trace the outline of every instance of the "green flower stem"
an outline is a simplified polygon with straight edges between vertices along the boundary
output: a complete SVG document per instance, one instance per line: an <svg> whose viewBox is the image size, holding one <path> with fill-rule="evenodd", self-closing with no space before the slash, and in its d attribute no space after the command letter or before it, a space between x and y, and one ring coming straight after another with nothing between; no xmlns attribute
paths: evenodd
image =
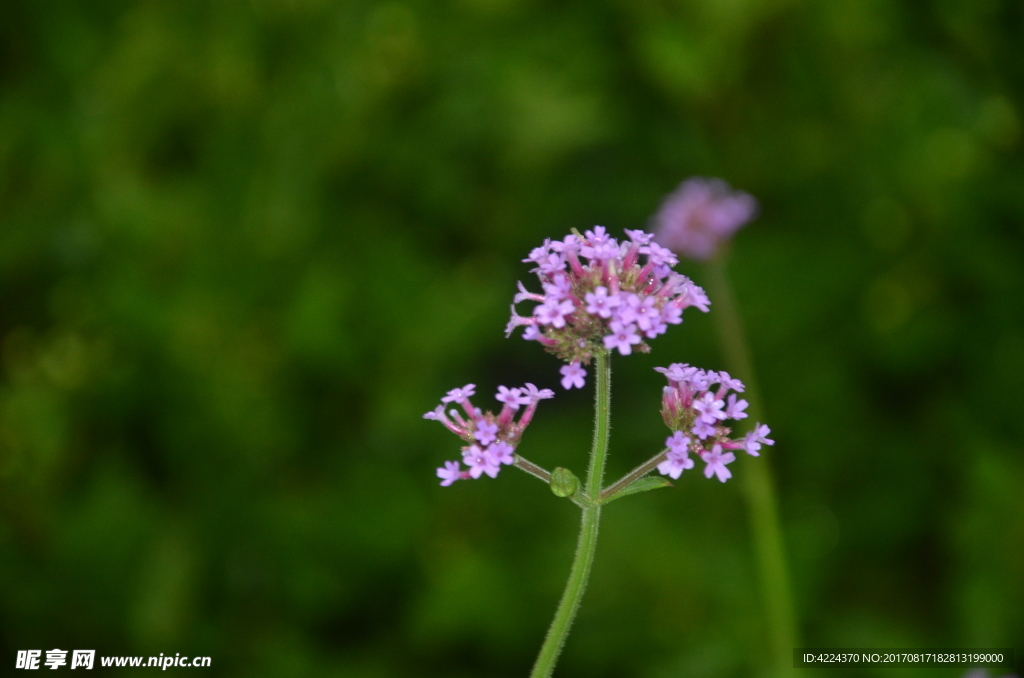
<svg viewBox="0 0 1024 678"><path fill-rule="evenodd" d="M596 546L600 508L596 507L582 509L582 522L575 557L566 587L549 630L531 673L531 678L549 678L552 674L578 608L588 580Z"/></svg>
<svg viewBox="0 0 1024 678"><path fill-rule="evenodd" d="M609 436L610 424L610 403L611 377L610 354L606 351L601 351L596 356L595 426L590 461L588 468L586 483L587 494L591 500L597 501L601 490Z"/></svg>
<svg viewBox="0 0 1024 678"><path fill-rule="evenodd" d="M514 458L514 466L547 483L551 483L551 473L539 466L527 460L520 455L516 454Z"/></svg>
<svg viewBox="0 0 1024 678"><path fill-rule="evenodd" d="M611 501L620 492L632 483L645 475L657 467L666 457L667 449L661 452L642 464L607 488L600 493L600 500L602 504Z"/></svg>
<svg viewBox="0 0 1024 678"><path fill-rule="evenodd" d="M531 678L549 678L552 674L559 655L567 637L587 584L596 548L600 511L599 505L582 507L582 519L576 552L567 584L554 618L531 673ZM596 369L595 428L586 484L587 498L594 503L599 499L609 437L610 405L610 357L607 352L599 352L596 357Z"/></svg>
<svg viewBox="0 0 1024 678"><path fill-rule="evenodd" d="M774 484L769 465L768 448L763 448L760 462L744 465L742 488L747 500L750 520L773 656L777 676L793 676L792 652L798 641L797 625L793 609ZM733 297L726 270L726 253L724 249L707 264L708 292L715 306L712 316L716 319L727 369L746 384L744 396L749 404L749 422L761 421L762 411L756 382L740 318Z"/></svg>

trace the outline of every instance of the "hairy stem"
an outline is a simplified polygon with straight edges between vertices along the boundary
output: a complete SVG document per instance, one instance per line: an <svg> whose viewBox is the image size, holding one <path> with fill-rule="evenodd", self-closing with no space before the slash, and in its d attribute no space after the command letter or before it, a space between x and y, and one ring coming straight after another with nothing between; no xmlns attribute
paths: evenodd
<svg viewBox="0 0 1024 678"><path fill-rule="evenodd" d="M763 448L759 462L745 465L742 486L748 505L750 520L773 656L777 676L793 676L792 652L798 641L797 625L792 604L774 483L770 470L767 448ZM725 249L707 264L709 294L714 301L717 324L727 368L747 385L744 396L749 403L750 422L761 421L762 411L750 356L726 271Z"/></svg>
<svg viewBox="0 0 1024 678"><path fill-rule="evenodd" d="M549 678L552 674L559 655L567 637L587 584L596 547L601 507L594 505L582 507L582 519L576 552L567 584L554 618L531 673L531 678ZM588 499L595 502L599 499L608 442L610 414L610 357L606 351L596 355L596 370L595 423L592 449L585 486Z"/></svg>
<svg viewBox="0 0 1024 678"><path fill-rule="evenodd" d="M600 501L605 502L609 500L632 483L645 475L657 467L666 457L667 450L664 450L637 467L600 493Z"/></svg>
<svg viewBox="0 0 1024 678"><path fill-rule="evenodd" d="M516 454L514 458L514 466L547 483L551 482L551 473L539 466L527 460L520 455Z"/></svg>
<svg viewBox="0 0 1024 678"><path fill-rule="evenodd" d="M592 447L586 482L587 493L591 500L596 501L599 497L602 483L608 443L610 426L610 403L611 377L610 354L606 352L601 352L596 355L595 426Z"/></svg>

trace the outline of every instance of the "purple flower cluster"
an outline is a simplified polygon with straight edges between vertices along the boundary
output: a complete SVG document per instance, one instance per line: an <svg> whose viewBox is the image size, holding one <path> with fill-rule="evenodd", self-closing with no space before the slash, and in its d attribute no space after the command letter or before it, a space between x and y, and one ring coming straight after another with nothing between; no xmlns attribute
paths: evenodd
<svg viewBox="0 0 1024 678"><path fill-rule="evenodd" d="M436 471L442 486L448 486L460 479L479 478L483 473L493 478L497 476L501 466L515 463L515 449L520 441L522 433L531 421L539 401L553 397L554 393L548 389L539 389L528 382L523 388L510 388L500 386L495 398L504 405L498 415L475 408L468 399L475 394L475 385L471 384L450 390L436 409L423 415L425 419L438 420L467 443L462 449L463 462L469 467L464 471L458 461L448 461ZM466 414L465 419L454 407L445 414L445 406L449 403L458 403ZM523 405L525 409L516 421L513 416Z"/></svg>
<svg viewBox="0 0 1024 678"><path fill-rule="evenodd" d="M756 216L758 207L755 199L747 193L732 190L726 182L720 179L691 178L681 184L678 189L668 196L654 218L658 242L674 252L696 260L706 260L714 255L721 242L729 239L738 229Z"/></svg>
<svg viewBox="0 0 1024 678"><path fill-rule="evenodd" d="M512 307L512 317L506 328L507 336L518 326L525 326L524 339L538 341L550 352L576 367L568 374L563 368L563 386L581 386L584 372L577 365L587 363L597 350L617 350L624 356L635 350L645 352L650 350L645 341L664 333L669 325L682 323L682 311L691 305L707 313L710 303L704 291L686 277L671 270L678 260L671 251L653 242L654 236L639 230L625 230L630 240L621 243L608 235L603 227L596 226L582 235L574 233L559 241L546 240L543 245L534 249L525 261L534 263L544 294L528 292L521 282ZM519 317L514 306L523 301L539 302L529 317Z"/></svg>
<svg viewBox="0 0 1024 678"><path fill-rule="evenodd" d="M723 483L733 475L726 466L735 460L735 455L730 451L742 449L752 456L759 456L762 444L773 445L774 441L768 439L769 427L760 423L740 441L728 437L732 430L722 423L727 419L738 420L746 418L747 401L737 397L745 390L743 383L726 372L705 371L686 364L676 363L666 368L654 368L666 376L670 385L663 389L662 416L666 424L674 433L666 439L667 451L663 462L658 465L658 471L675 479L685 470L694 467L694 461L688 456L691 451L706 463L704 474L708 479L714 475ZM717 390L711 390L717 384Z"/></svg>

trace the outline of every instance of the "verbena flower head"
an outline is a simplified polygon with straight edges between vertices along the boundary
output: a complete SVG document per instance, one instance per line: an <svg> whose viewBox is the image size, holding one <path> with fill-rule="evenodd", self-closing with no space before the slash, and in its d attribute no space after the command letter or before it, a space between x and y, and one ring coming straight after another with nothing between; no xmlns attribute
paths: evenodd
<svg viewBox="0 0 1024 678"><path fill-rule="evenodd" d="M658 467L659 472L675 479L686 469L692 468L694 463L689 454L693 454L705 461L704 475L710 479L713 475L723 482L732 477L727 465L736 459L731 450L743 450L753 456L758 456L762 445L774 445L766 436L771 432L767 425L759 424L741 440L730 439L731 428L725 425L725 420L740 420L746 418L747 401L737 397L746 389L741 381L724 372L705 371L686 364L676 363L666 368L654 368L665 375L669 384L663 390L662 415L665 424L674 432L665 442L667 449L665 460Z"/></svg>
<svg viewBox="0 0 1024 678"><path fill-rule="evenodd" d="M539 401L553 397L554 393L548 389L539 389L528 382L524 387L510 389L501 385L495 398L504 405L497 416L489 411L485 412L473 406L470 399L475 393L475 385L471 384L451 390L441 399L442 403L434 410L423 415L424 419L437 420L467 443L462 448L462 461L468 468L464 470L458 461L448 461L436 471L442 486L448 486L460 479L478 478L485 474L492 478L496 477L501 467L515 463L515 448L519 443L523 432L531 421ZM455 407L445 412L445 406L449 403L455 403L462 407L465 417ZM516 421L515 416L522 406L526 406Z"/></svg>
<svg viewBox="0 0 1024 678"><path fill-rule="evenodd" d="M757 201L747 193L732 190L726 182L720 179L691 178L685 181L665 199L659 211L654 218L657 243L681 255L698 260L706 260L713 256L722 242L728 240L737 230L755 217L758 209Z"/></svg>
<svg viewBox="0 0 1024 678"><path fill-rule="evenodd" d="M597 226L582 235L574 233L559 241L545 240L543 245L534 249L525 261L537 264L531 272L537 274L544 294L529 292L521 282L512 307L512 317L505 330L508 336L519 326L525 327L524 339L538 341L550 352L571 364L587 364L598 350L618 350L623 356L635 351L650 351L646 341L664 333L669 325L682 323L682 311L691 305L707 313L710 303L705 292L688 278L671 269L679 261L671 251L654 242L654 235L638 230L625 230L629 240L621 243L608 235L603 227ZM515 305L525 301L537 302L530 316L519 316ZM578 380L563 370L565 388L582 384L582 374ZM573 368L572 375L580 374Z"/></svg>

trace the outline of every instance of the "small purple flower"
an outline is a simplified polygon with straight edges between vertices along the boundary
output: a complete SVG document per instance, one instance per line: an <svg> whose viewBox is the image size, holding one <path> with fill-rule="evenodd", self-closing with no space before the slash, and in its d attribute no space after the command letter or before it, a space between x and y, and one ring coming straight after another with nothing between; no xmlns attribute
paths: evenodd
<svg viewBox="0 0 1024 678"><path fill-rule="evenodd" d="M690 378L699 368L680 363L673 363L668 368L658 367L653 369L664 374L669 381L677 384L688 383Z"/></svg>
<svg viewBox="0 0 1024 678"><path fill-rule="evenodd" d="M703 391L708 389L713 383L713 372L696 369L689 377L688 383L693 390L698 391Z"/></svg>
<svg viewBox="0 0 1024 678"><path fill-rule="evenodd" d="M728 405L725 411L725 418L738 420L749 417L748 415L744 410L748 407L748 402L742 399L737 401L737 396L734 394L730 394L727 401Z"/></svg>
<svg viewBox="0 0 1024 678"><path fill-rule="evenodd" d="M499 428L497 424L486 421L479 421L473 437L482 445L487 445L496 440Z"/></svg>
<svg viewBox="0 0 1024 678"><path fill-rule="evenodd" d="M442 479L440 485L443 487L449 486L457 480L461 479L462 475L461 467L458 461L446 461L444 467L439 467L436 472L437 476Z"/></svg>
<svg viewBox="0 0 1024 678"><path fill-rule="evenodd" d="M523 262L530 263L530 262L539 263L547 256L551 247L551 243L550 239L545 239L544 243L542 246L534 248L531 252L528 258L522 260Z"/></svg>
<svg viewBox="0 0 1024 678"><path fill-rule="evenodd" d="M709 312L710 301L704 290L691 282L687 282L685 297L687 305L696 307L699 310L706 313Z"/></svg>
<svg viewBox="0 0 1024 678"><path fill-rule="evenodd" d="M677 190L666 198L654 219L656 223L656 240L669 249L693 259L704 260L713 256L722 242L729 239L741 227L756 215L757 203L753 197L740 191L732 191L727 183L719 179L692 178L682 183Z"/></svg>
<svg viewBox="0 0 1024 678"><path fill-rule="evenodd" d="M632 351L632 346L638 344L642 341L641 337L636 333L636 326L632 324L624 325L620 322L614 320L610 325L613 334L604 337L604 344L607 349L617 348L622 355L629 355Z"/></svg>
<svg viewBox="0 0 1024 678"><path fill-rule="evenodd" d="M446 396L442 398L442 403L455 402L462 402L475 394L475 384L468 384L461 388L456 388L449 391Z"/></svg>
<svg viewBox="0 0 1024 678"><path fill-rule="evenodd" d="M523 335L523 339L528 341L535 340L540 340L543 336L543 335L536 325L528 325L524 331Z"/></svg>
<svg viewBox="0 0 1024 678"><path fill-rule="evenodd" d="M708 424L715 424L716 422L727 418L727 414L722 411L724 402L715 398L710 392L706 392L701 398L693 400L693 408L700 413L702 421Z"/></svg>
<svg viewBox="0 0 1024 678"><path fill-rule="evenodd" d="M520 326L525 326L524 339L529 339L527 336L532 330L536 335L537 331L536 325L537 323L537 318L519 316L515 308L515 303L511 307L511 317L505 328L505 332L506 338L510 336L515 329Z"/></svg>
<svg viewBox="0 0 1024 678"><path fill-rule="evenodd" d="M555 241L545 240L550 243L550 249L565 255L572 253L578 252L581 246L579 238L573 234L569 234L561 241Z"/></svg>
<svg viewBox="0 0 1024 678"><path fill-rule="evenodd" d="M670 265L666 264L660 264L653 267L653 272L656 278L660 280L664 279L673 272Z"/></svg>
<svg viewBox="0 0 1024 678"><path fill-rule="evenodd" d="M539 270L543 273L550 275L565 270L565 259L559 254L552 253L543 258L539 263Z"/></svg>
<svg viewBox="0 0 1024 678"><path fill-rule="evenodd" d="M678 479L684 470L693 468L694 462L685 450L681 452L672 449L667 453L664 461L657 465L657 469L662 475L666 475L674 479Z"/></svg>
<svg viewBox="0 0 1024 678"><path fill-rule="evenodd" d="M530 400L527 396L523 395L521 389L517 388L508 389L506 386L498 386L498 392L495 397L498 401L510 407L513 411L518 410L520 406L528 404Z"/></svg>
<svg viewBox="0 0 1024 678"><path fill-rule="evenodd" d="M736 391L736 392L741 393L745 391L745 386L741 380L733 378L725 371L721 371L719 374L719 379L723 389Z"/></svg>
<svg viewBox="0 0 1024 678"><path fill-rule="evenodd" d="M716 429L714 425L707 422L702 419L698 419L693 425L692 431L702 440L715 435Z"/></svg>
<svg viewBox="0 0 1024 678"><path fill-rule="evenodd" d="M659 317L654 317L651 321L650 326L644 333L645 336L649 338L653 338L667 331L667 324Z"/></svg>
<svg viewBox="0 0 1024 678"><path fill-rule="evenodd" d="M622 301L615 310L615 319L622 324L630 324L635 322L637 317L636 312L636 308L641 305L641 300L638 295L630 293L619 296Z"/></svg>
<svg viewBox="0 0 1024 678"><path fill-rule="evenodd" d="M667 324L681 324L683 320L682 317L682 309L674 303L669 303L662 308L661 315L662 321Z"/></svg>
<svg viewBox="0 0 1024 678"><path fill-rule="evenodd" d="M534 313L539 323L543 325L551 325L556 328L563 328L566 324L565 316L572 313L575 308L571 301L567 300L560 301L549 298L544 304L535 308Z"/></svg>
<svg viewBox="0 0 1024 678"><path fill-rule="evenodd" d="M563 376L561 383L563 387L568 390L574 387L579 388L583 388L585 381L585 377L587 373L581 366L579 362L574 362L560 368L560 372Z"/></svg>
<svg viewBox="0 0 1024 678"><path fill-rule="evenodd" d="M655 304L655 299L648 297L640 297L636 295L630 295L629 303L636 323L640 329L645 331L651 329L652 321L660 318L660 313Z"/></svg>
<svg viewBox="0 0 1024 678"><path fill-rule="evenodd" d="M645 245L651 242L654 236L639 229L635 230L625 229L624 231L631 241L639 245Z"/></svg>
<svg viewBox="0 0 1024 678"><path fill-rule="evenodd" d="M517 281L519 292L514 296L512 309L514 314L515 312L514 305L526 300L530 300L543 302L545 296L529 292L525 287L521 281Z"/></svg>
<svg viewBox="0 0 1024 678"><path fill-rule="evenodd" d="M674 434L666 439L665 444L671 451L682 454L686 452L691 440L680 431L675 431Z"/></svg>
<svg viewBox="0 0 1024 678"><path fill-rule="evenodd" d="M491 456L492 461L496 464L510 465L514 463L514 448L506 442L498 441L492 445L487 449L487 453Z"/></svg>
<svg viewBox="0 0 1024 678"><path fill-rule="evenodd" d="M469 475L474 479L478 479L482 474L486 474L492 478L496 477L500 469L499 465L487 451L476 445L472 445L463 452L463 460L469 467Z"/></svg>
<svg viewBox="0 0 1024 678"><path fill-rule="evenodd" d="M545 297L549 300L560 301L564 299L568 299L571 294L571 284L567 276L562 272L557 272L552 277L552 282L548 283L543 283L542 286L545 292Z"/></svg>
<svg viewBox="0 0 1024 678"><path fill-rule="evenodd" d="M726 465L735 460L735 455L730 452L723 452L721 445L715 444L710 451L705 450L701 453L701 457L707 464L704 471L704 475L709 479L715 474L722 483L733 476Z"/></svg>
<svg viewBox="0 0 1024 678"><path fill-rule="evenodd" d="M773 445L774 441L766 437L770 432L768 425L756 424L754 429L747 434L743 441L743 449L749 454L753 456L760 456L759 454L762 444L769 445Z"/></svg>
<svg viewBox="0 0 1024 678"><path fill-rule="evenodd" d="M443 423L447 421L447 417L445 416L444 409L444 405L438 405L433 411L425 413L423 416L424 419L440 421Z"/></svg>
<svg viewBox="0 0 1024 678"><path fill-rule="evenodd" d="M538 389L533 383L526 383L524 389L525 397L529 399L529 403L535 403L542 399L549 399L554 397L554 392L549 389Z"/></svg>
<svg viewBox="0 0 1024 678"><path fill-rule="evenodd" d="M621 301L619 295L609 295L606 287L602 286L597 286L593 293L586 293L584 298L587 304L586 308L586 312L606 319L611 317L614 309L620 305Z"/></svg>
<svg viewBox="0 0 1024 678"><path fill-rule="evenodd" d="M603 262L617 257L620 253L620 249L614 240L598 244L590 249L589 257L598 262ZM588 255L582 251L581 254Z"/></svg>
<svg viewBox="0 0 1024 678"><path fill-rule="evenodd" d="M678 264L678 259L672 251L661 246L655 242L651 242L650 244L640 249L641 253L648 255L649 261L658 266L666 266L670 267Z"/></svg>

